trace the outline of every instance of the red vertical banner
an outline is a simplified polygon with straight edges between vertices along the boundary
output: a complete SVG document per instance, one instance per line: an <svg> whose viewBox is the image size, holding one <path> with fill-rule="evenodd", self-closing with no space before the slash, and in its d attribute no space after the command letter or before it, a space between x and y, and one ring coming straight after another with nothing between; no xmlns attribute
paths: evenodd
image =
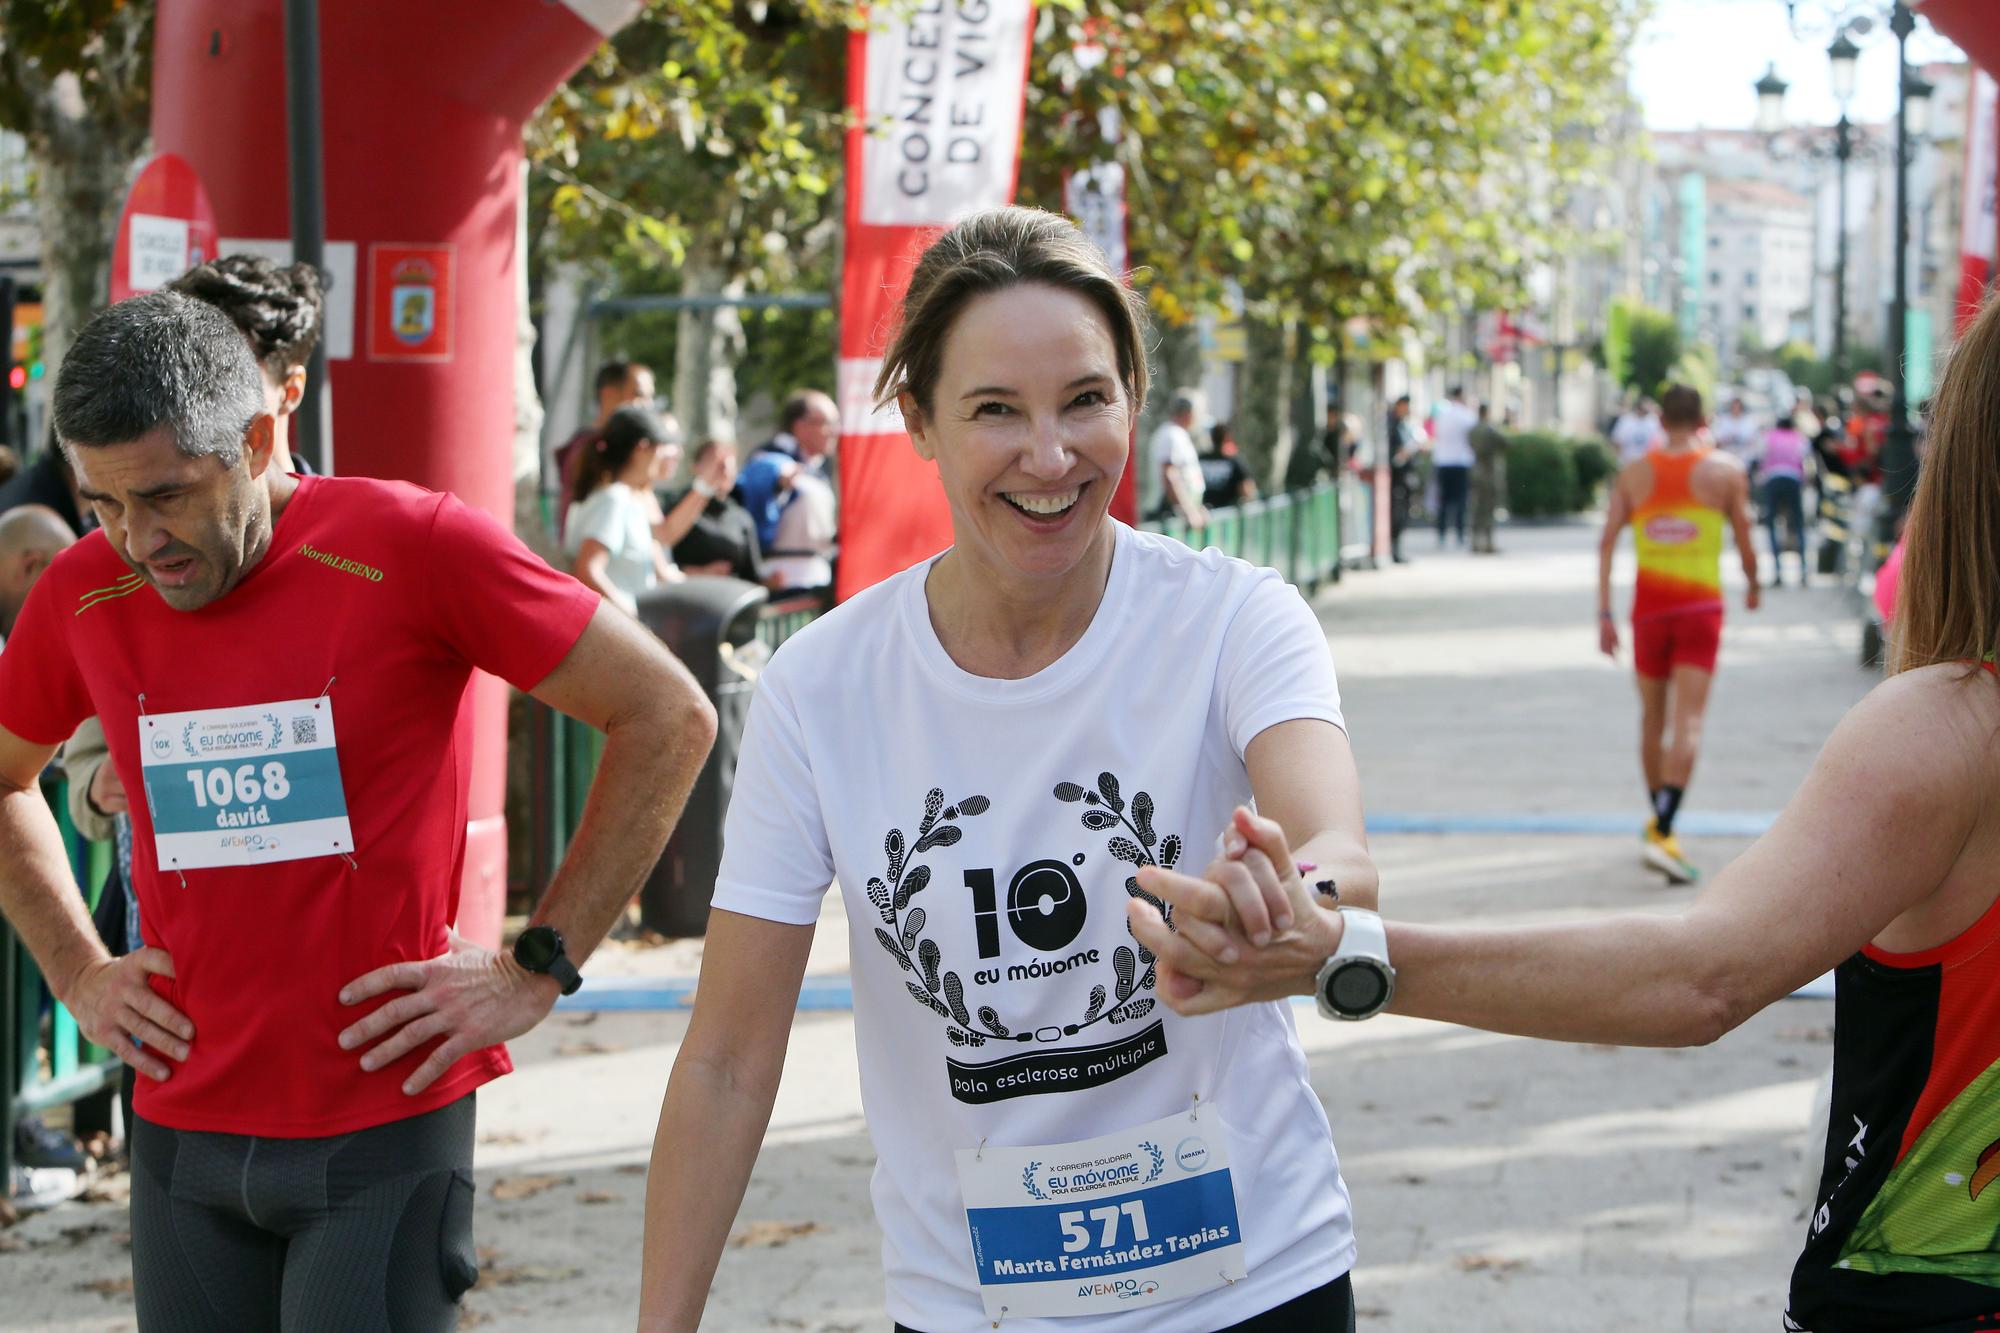
<svg viewBox="0 0 2000 1333"><path fill-rule="evenodd" d="M2000 220L1996 220L1996 175L2000 175L2000 94L1992 74L1974 69L1968 94L1969 127L1965 138L1966 158L1962 191L1961 273L1957 303L1957 329L1961 334L1977 312L1993 275L1996 249L2000 247Z"/></svg>
<svg viewBox="0 0 2000 1333"><path fill-rule="evenodd" d="M894 407L875 408L874 385L914 263L932 234L970 214L1011 202L1016 187L1033 0L935 0L901 17L873 16L866 30L851 35L847 98L856 120L846 142L847 183L837 396L840 413L841 550L836 593L843 599L945 548L951 541L950 514L935 466L917 457Z"/></svg>

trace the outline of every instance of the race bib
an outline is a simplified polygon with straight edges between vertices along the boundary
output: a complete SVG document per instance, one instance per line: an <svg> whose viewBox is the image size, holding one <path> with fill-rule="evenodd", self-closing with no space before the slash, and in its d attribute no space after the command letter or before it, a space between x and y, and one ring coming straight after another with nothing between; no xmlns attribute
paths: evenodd
<svg viewBox="0 0 2000 1333"><path fill-rule="evenodd" d="M145 792L153 826L157 862L162 873L352 854L354 847L339 766L331 698L321 697L282 702L141 716L139 723Z"/></svg>
<svg viewBox="0 0 2000 1333"><path fill-rule="evenodd" d="M1185 1298L1246 1277L1241 1232L1225 1144L1214 1122L1187 1112L1088 1141L1039 1147L966 1149L955 1154L984 1309L991 1319L1104 1314Z"/></svg>

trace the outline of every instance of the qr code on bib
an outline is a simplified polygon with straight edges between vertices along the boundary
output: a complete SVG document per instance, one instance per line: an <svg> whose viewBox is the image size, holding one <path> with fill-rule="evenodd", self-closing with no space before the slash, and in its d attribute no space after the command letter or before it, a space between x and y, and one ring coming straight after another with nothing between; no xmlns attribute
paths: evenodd
<svg viewBox="0 0 2000 1333"><path fill-rule="evenodd" d="M317 719L309 716L296 716L292 719L291 736L294 745L317 745Z"/></svg>

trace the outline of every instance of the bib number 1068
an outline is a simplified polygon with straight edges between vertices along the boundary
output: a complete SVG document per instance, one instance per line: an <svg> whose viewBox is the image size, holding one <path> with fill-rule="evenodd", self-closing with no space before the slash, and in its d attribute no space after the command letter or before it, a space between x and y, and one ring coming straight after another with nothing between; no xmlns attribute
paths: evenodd
<svg viewBox="0 0 2000 1333"><path fill-rule="evenodd" d="M1057 1219L1064 1235L1062 1248L1065 1253L1075 1253L1091 1246L1092 1240L1086 1217L1100 1227L1098 1247L1108 1249L1118 1244L1122 1216L1131 1218L1131 1241L1141 1243L1150 1239L1143 1201L1135 1199L1116 1206L1110 1205L1084 1210L1063 1211Z"/></svg>
<svg viewBox="0 0 2000 1333"><path fill-rule="evenodd" d="M261 800L283 800L291 790L284 763L273 760L259 767L246 763L231 769L225 766L206 769L188 769L185 775L193 788L197 808L255 803Z"/></svg>

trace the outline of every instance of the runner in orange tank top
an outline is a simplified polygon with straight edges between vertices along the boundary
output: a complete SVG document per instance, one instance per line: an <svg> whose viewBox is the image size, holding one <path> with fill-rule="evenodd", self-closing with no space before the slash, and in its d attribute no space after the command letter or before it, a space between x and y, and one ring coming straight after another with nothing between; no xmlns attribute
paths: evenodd
<svg viewBox="0 0 2000 1333"><path fill-rule="evenodd" d="M1672 826L1695 764L1710 685L1716 665L1724 613L1720 566L1724 524L1730 526L1748 583L1746 608L1759 606L1759 580L1752 531L1747 470L1736 458L1702 443L1703 405L1698 390L1675 384L1661 399L1667 442L1625 466L1613 484L1600 550L1599 599L1600 648L1615 659L1621 638L1611 608L1611 569L1620 536L1627 524L1633 527L1638 566L1632 614L1634 664L1642 705L1640 753L1653 813L1644 832L1643 860L1673 883L1693 883L1700 874L1683 854Z"/></svg>

